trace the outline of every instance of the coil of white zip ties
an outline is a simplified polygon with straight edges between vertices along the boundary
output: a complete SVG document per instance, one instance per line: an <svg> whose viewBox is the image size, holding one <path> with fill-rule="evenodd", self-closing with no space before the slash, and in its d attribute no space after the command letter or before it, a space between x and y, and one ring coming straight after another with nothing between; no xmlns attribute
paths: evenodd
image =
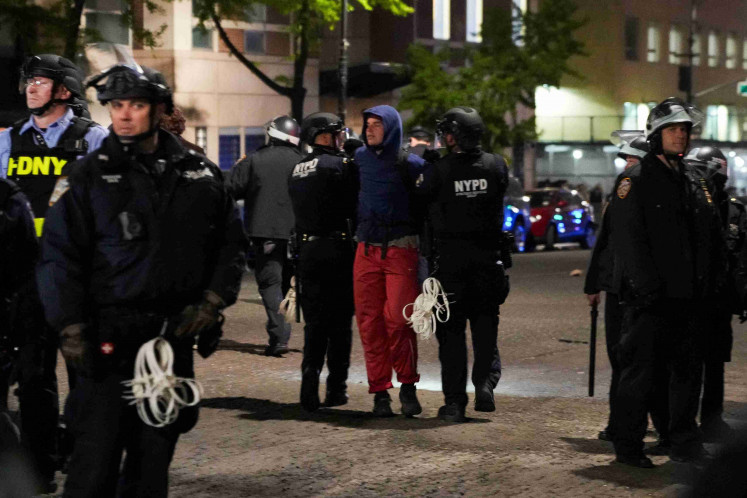
<svg viewBox="0 0 747 498"><path fill-rule="evenodd" d="M415 332L425 339L434 334L436 330L437 322L443 323L449 320L450 316L449 303L445 293L441 284L437 279L431 277L424 280L422 288L423 292L416 298L415 302L407 305L403 309L403 315ZM408 318L407 314L408 307L412 307L412 313Z"/></svg>
<svg viewBox="0 0 747 498"><path fill-rule="evenodd" d="M122 383L130 389L123 397L132 404L136 405L138 414L142 421L148 425L158 428L172 423L177 419L180 407L194 406L200 401L202 394L202 386L194 379L176 377L173 372L174 352L168 341L162 337L158 337L147 342L140 347L136 358L133 379ZM165 323L161 334L167 327Z"/></svg>

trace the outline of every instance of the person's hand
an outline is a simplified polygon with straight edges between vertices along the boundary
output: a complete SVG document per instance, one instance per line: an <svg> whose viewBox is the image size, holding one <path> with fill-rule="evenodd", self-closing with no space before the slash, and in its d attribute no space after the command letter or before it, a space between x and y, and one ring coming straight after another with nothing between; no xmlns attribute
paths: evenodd
<svg viewBox="0 0 747 498"><path fill-rule="evenodd" d="M181 321L174 334L178 339L195 337L201 332L214 326L220 320L220 310L226 305L221 298L214 292L209 290L205 292L205 297L200 303L187 306L181 313Z"/></svg>
<svg viewBox="0 0 747 498"><path fill-rule="evenodd" d="M423 153L422 158L427 162L428 162L432 164L436 162L441 159L441 156L438 150L434 149L426 149Z"/></svg>
<svg viewBox="0 0 747 498"><path fill-rule="evenodd" d="M587 299L589 304L589 306L594 307L599 305L601 300L601 296L600 298L601 293L596 293L594 294L586 294Z"/></svg>
<svg viewBox="0 0 747 498"><path fill-rule="evenodd" d="M83 323L78 323L69 325L62 330L60 334L60 349L65 360L75 371L81 375L90 377L93 373L93 353L91 345L85 340L84 335L87 325Z"/></svg>

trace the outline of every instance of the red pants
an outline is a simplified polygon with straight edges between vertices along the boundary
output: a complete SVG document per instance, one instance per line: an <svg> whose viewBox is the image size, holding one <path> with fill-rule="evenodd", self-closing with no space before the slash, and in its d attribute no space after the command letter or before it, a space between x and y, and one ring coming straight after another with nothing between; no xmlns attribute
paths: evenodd
<svg viewBox="0 0 747 498"><path fill-rule="evenodd" d="M370 393L380 392L391 388L392 368L397 372L397 380L401 383L415 383L420 379L417 370L417 343L415 333L407 323L402 313L404 306L414 301L418 294L417 280L418 254L416 249L393 247L389 247L385 259L381 259L381 247L369 246L367 256L365 252L365 243L359 243L354 264L354 293L356 317L365 357Z"/></svg>

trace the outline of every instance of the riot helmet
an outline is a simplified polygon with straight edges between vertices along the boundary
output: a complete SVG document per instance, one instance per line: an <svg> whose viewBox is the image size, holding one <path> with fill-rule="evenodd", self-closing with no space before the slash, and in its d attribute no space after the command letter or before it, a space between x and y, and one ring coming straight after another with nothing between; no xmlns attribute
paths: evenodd
<svg viewBox="0 0 747 498"><path fill-rule="evenodd" d="M85 86L96 88L98 101L104 106L112 100L143 99L151 103L150 115L151 123L148 131L134 136L117 136L118 140L124 144L131 144L139 142L157 133L159 123L156 118L156 106L161 103L165 104L165 112L170 115L173 111L173 99L171 91L161 73L151 68L143 67L136 64L117 64L88 79Z"/></svg>
<svg viewBox="0 0 747 498"><path fill-rule="evenodd" d="M480 140L485 130L484 124L479 114L475 109L469 107L459 106L448 110L437 123L436 129L438 134L443 137L448 134L453 135L456 142L460 149L464 152L480 148Z"/></svg>
<svg viewBox="0 0 747 498"><path fill-rule="evenodd" d="M340 149L346 138L344 124L341 119L335 114L323 112L318 112L310 115L305 118L302 123L300 137L303 142L312 147L327 147L314 144L316 137L321 134L330 133L333 140L330 148L336 151Z"/></svg>
<svg viewBox="0 0 747 498"><path fill-rule="evenodd" d="M649 144L651 152L655 154L663 154L661 135L662 130L669 126L682 123L686 125L689 133L697 126L703 122L704 116L702 112L696 107L677 97L671 97L666 99L650 110L646 125L646 138Z"/></svg>
<svg viewBox="0 0 747 498"><path fill-rule="evenodd" d="M696 168L708 179L713 181L716 185L722 189L726 183L728 176L728 165L726 157L718 147L706 146L692 149L685 157L683 161L689 166Z"/></svg>
<svg viewBox="0 0 747 498"><path fill-rule="evenodd" d="M619 146L620 149L617 155L622 159L626 159L631 156L641 159L649 152L649 145L645 138L645 133L640 130L617 130L612 133L610 140L613 144Z"/></svg>
<svg viewBox="0 0 747 498"><path fill-rule="evenodd" d="M288 116L283 115L276 117L265 125L265 130L267 135L268 143L273 144L282 144L287 143L298 147L300 140L300 128L296 120Z"/></svg>
<svg viewBox="0 0 747 498"><path fill-rule="evenodd" d="M83 74L79 67L66 58L52 54L41 54L27 58L21 69L21 75L19 85L19 91L23 94L26 89L28 80L34 77L43 77L51 79L54 83L52 90L52 98L41 107L29 108L30 113L38 116L42 115L55 104L65 104L72 108L78 116L82 110L80 100L85 101L83 86ZM63 85L72 95L67 99L55 99L54 95L59 85Z"/></svg>

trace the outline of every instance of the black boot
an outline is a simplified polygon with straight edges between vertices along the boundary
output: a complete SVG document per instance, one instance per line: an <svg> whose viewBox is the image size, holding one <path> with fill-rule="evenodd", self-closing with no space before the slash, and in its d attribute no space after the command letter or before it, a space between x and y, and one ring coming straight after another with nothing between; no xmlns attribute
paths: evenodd
<svg viewBox="0 0 747 498"><path fill-rule="evenodd" d="M494 412L496 409L492 385L485 383L475 390L475 411L482 412Z"/></svg>
<svg viewBox="0 0 747 498"><path fill-rule="evenodd" d="M328 390L325 397L324 406L329 407L340 406L344 405L348 403L348 396L345 390Z"/></svg>
<svg viewBox="0 0 747 498"><path fill-rule="evenodd" d="M449 403L439 408L438 414L438 418L444 421L458 423L466 422L465 411L464 407L456 403Z"/></svg>
<svg viewBox="0 0 747 498"><path fill-rule="evenodd" d="M394 414L391 408L391 397L387 391L381 391L376 393L375 394L374 401L374 405L373 412L375 416L380 417L390 417L394 415Z"/></svg>
<svg viewBox="0 0 747 498"><path fill-rule="evenodd" d="M414 384L402 384L399 395L400 400L402 405L401 408L401 413L407 417L412 417L421 413L422 413L422 408L417 398L416 392L416 388Z"/></svg>
<svg viewBox="0 0 747 498"><path fill-rule="evenodd" d="M301 386L300 401L303 409L309 412L314 412L319 408L320 404L318 389L319 391L319 373L311 368L303 372Z"/></svg>

